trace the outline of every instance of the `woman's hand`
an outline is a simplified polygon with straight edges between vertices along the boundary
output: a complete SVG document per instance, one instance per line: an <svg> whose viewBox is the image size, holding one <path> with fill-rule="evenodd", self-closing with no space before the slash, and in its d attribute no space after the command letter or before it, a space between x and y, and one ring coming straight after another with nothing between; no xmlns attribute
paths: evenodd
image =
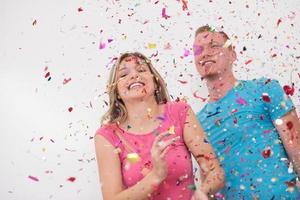
<svg viewBox="0 0 300 200"><path fill-rule="evenodd" d="M199 189L197 189L194 193L194 194L191 200L209 200L208 196L202 191Z"/></svg>
<svg viewBox="0 0 300 200"><path fill-rule="evenodd" d="M162 139L167 136L171 134L168 133L168 131L157 136L156 137L153 143L151 151L152 161L153 169L152 167L152 172L160 182L164 180L167 176L168 173L167 164L165 160L165 156L169 149L171 144L172 144L180 138L179 136L163 141Z"/></svg>

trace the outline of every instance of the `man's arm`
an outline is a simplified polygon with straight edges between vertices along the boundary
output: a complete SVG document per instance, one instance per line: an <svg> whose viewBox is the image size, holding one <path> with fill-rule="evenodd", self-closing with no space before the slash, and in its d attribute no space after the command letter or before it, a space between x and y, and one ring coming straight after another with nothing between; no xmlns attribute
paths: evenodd
<svg viewBox="0 0 300 200"><path fill-rule="evenodd" d="M296 112L295 109L293 109L281 118L274 121L273 122L275 126L278 131L286 151L288 155L289 159L293 164L294 168L294 170L297 174L299 178L300 176L300 122Z"/></svg>

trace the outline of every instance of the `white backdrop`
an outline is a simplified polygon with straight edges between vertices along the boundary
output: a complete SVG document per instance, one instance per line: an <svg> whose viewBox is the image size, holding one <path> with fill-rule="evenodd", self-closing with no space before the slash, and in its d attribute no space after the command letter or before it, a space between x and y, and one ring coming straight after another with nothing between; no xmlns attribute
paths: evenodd
<svg viewBox="0 0 300 200"><path fill-rule="evenodd" d="M195 28L207 24L217 27L222 27L232 37L236 37L235 44L239 59L234 67L236 76L242 79L249 79L264 76L277 79L284 85L295 83L296 90L292 98L299 112L300 108L299 90L300 82L300 34L300 0L230 0L209 0L187 1L187 9L183 8L184 0L149 0L145 1L131 0L47 0L29 0L25 1L9 0L0 0L0 132L1 136L0 145L1 164L0 169L0 200L42 200L46 199L65 200L102 200L94 151L93 137L101 116L107 108L104 102L108 100L105 92L106 82L113 58L125 51L139 51L149 56L168 84L168 88L173 97L187 97L195 112L199 111L205 103L194 97L193 92L202 97L207 97L205 86L196 72L191 51ZM161 16L164 8L167 16Z"/></svg>

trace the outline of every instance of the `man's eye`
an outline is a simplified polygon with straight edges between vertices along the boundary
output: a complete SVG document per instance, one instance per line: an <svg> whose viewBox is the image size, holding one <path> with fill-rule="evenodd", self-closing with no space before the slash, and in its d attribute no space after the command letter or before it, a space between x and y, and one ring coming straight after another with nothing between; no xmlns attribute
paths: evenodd
<svg viewBox="0 0 300 200"><path fill-rule="evenodd" d="M140 68L139 70L138 68L138 72L143 72L147 71L143 68Z"/></svg>

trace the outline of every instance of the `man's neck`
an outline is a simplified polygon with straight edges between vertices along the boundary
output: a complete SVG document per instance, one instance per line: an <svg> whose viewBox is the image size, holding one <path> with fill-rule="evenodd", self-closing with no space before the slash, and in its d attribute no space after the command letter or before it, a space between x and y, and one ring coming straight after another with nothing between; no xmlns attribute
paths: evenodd
<svg viewBox="0 0 300 200"><path fill-rule="evenodd" d="M209 97L209 102L212 102L217 101L225 96L229 90L231 90L234 86L237 80L236 79L232 73L228 73L217 76L206 78L206 84L208 89Z"/></svg>

